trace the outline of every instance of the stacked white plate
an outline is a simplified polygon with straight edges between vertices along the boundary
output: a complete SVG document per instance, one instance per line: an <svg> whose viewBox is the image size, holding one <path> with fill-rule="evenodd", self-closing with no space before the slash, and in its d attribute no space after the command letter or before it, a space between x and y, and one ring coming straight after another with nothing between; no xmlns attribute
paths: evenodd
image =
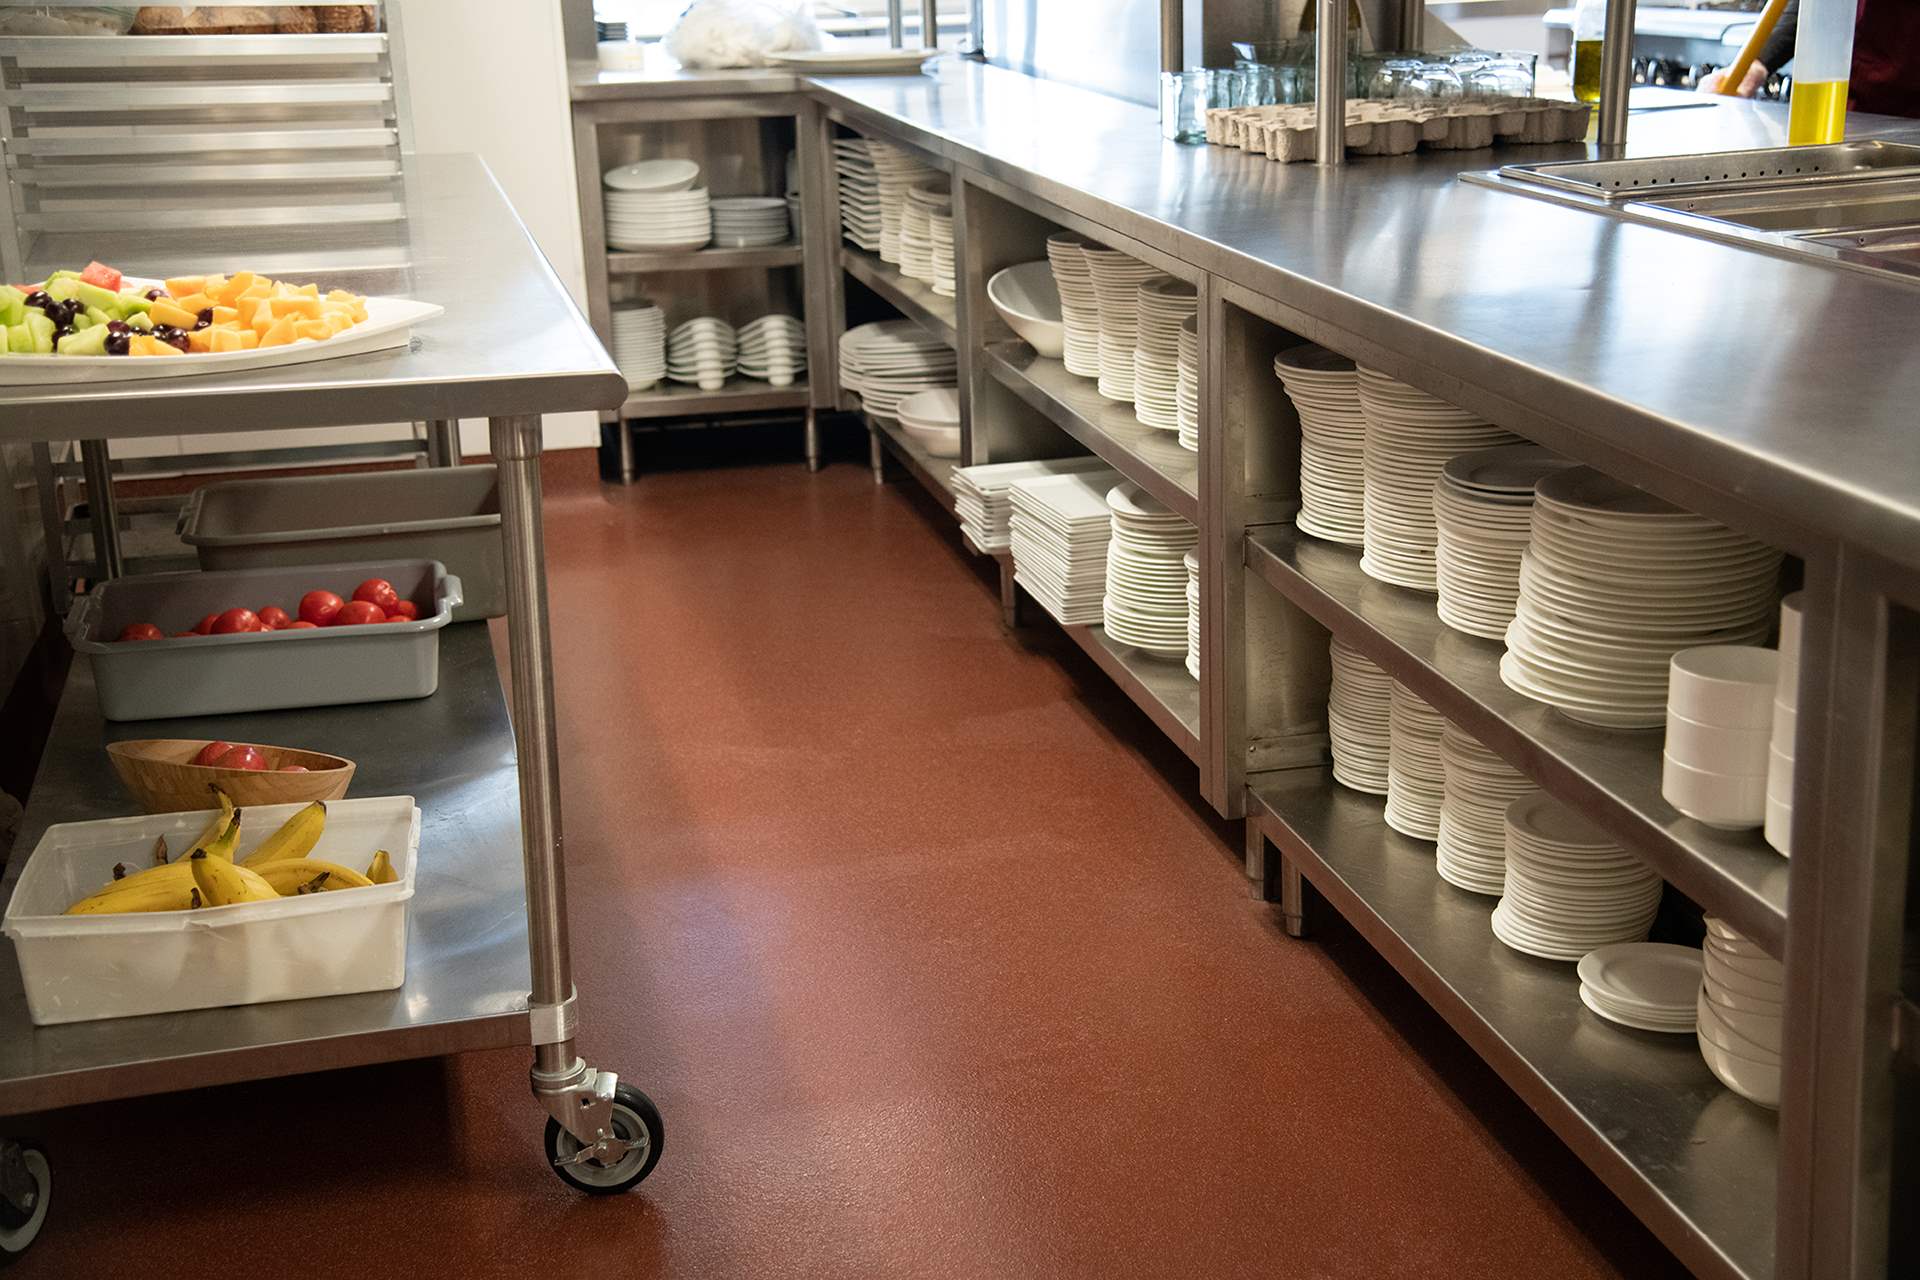
<svg viewBox="0 0 1920 1280"><path fill-rule="evenodd" d="M717 317L701 317L683 323L672 331L667 344L667 376L677 382L695 384L707 391L719 390L736 370L738 361L738 338L731 325Z"/></svg>
<svg viewBox="0 0 1920 1280"><path fill-rule="evenodd" d="M1466 731L1448 721L1443 730L1440 753L1446 779L1436 853L1437 873L1448 883L1469 892L1499 897L1505 886L1506 810L1512 801L1538 790L1532 781L1507 764Z"/></svg>
<svg viewBox="0 0 1920 1280"><path fill-rule="evenodd" d="M892 144L870 141L869 150L876 173L880 207L881 230L878 252L883 262L901 263L901 239L909 190L914 186L936 177L938 172Z"/></svg>
<svg viewBox="0 0 1920 1280"><path fill-rule="evenodd" d="M787 201L785 197L722 197L711 200L713 242L716 246L734 248L756 247L786 243L792 238Z"/></svg>
<svg viewBox="0 0 1920 1280"><path fill-rule="evenodd" d="M1771 628L1781 552L1587 468L1577 467L1553 473L1540 482L1531 516L1529 546L1522 558L1517 615L1508 628L1500 674L1508 686L1584 723L1623 728L1656 728L1665 721L1669 664L1674 652L1698 646L1760 644Z"/></svg>
<svg viewBox="0 0 1920 1280"><path fill-rule="evenodd" d="M956 381L956 361L953 349L911 320L900 319L866 324L844 332L839 345L841 384L861 396L864 409L876 417L894 418L898 401L917 392L935 387L952 387Z"/></svg>
<svg viewBox="0 0 1920 1280"><path fill-rule="evenodd" d="M960 402L956 387L941 387L921 391L899 400L896 415L901 428L931 456L939 458L955 458L961 454Z"/></svg>
<svg viewBox="0 0 1920 1280"><path fill-rule="evenodd" d="M782 387L791 385L807 370L807 348L805 328L800 319L782 314L770 314L757 318L738 330L738 363L741 374Z"/></svg>
<svg viewBox="0 0 1920 1280"><path fill-rule="evenodd" d="M1436 528L1432 489L1446 461L1457 454L1496 445L1520 442L1518 437L1442 400L1363 366L1357 370L1359 397L1366 424L1363 462L1365 537L1362 571L1395 585L1431 592L1436 590Z"/></svg>
<svg viewBox="0 0 1920 1280"><path fill-rule="evenodd" d="M1182 321L1178 341L1178 382L1176 392L1176 409L1178 425L1178 441L1183 448L1197 453L1199 447L1198 345L1197 314Z"/></svg>
<svg viewBox="0 0 1920 1280"><path fill-rule="evenodd" d="M1186 593L1188 576L1183 557L1197 545L1198 530L1135 484L1123 482L1112 487L1106 496L1111 515L1111 543L1106 556L1107 584L1102 616L1108 636L1159 657L1186 657L1189 608Z"/></svg>
<svg viewBox="0 0 1920 1280"><path fill-rule="evenodd" d="M909 277L931 284L936 280L931 216L936 210L951 213L950 187L947 179L939 178L930 181L918 183L907 191L902 213L903 219L900 240L900 262L902 273Z"/></svg>
<svg viewBox="0 0 1920 1280"><path fill-rule="evenodd" d="M1106 558L1111 535L1112 514L1105 495L1118 477L1109 470L1017 481L1010 488L1009 538L1017 582L1062 625L1090 625L1102 622L1106 580Z"/></svg>
<svg viewBox="0 0 1920 1280"><path fill-rule="evenodd" d="M1197 319L1197 291L1194 285L1165 275L1139 285L1137 306L1138 326L1134 360L1135 415L1143 424L1165 430L1179 430L1178 395L1180 372L1179 354L1182 323L1189 319Z"/></svg>
<svg viewBox="0 0 1920 1280"><path fill-rule="evenodd" d="M1188 551L1183 558L1188 574L1186 593L1188 609L1188 643L1186 664L1189 674L1197 680L1200 676L1200 590L1198 557L1196 551Z"/></svg>
<svg viewBox="0 0 1920 1280"><path fill-rule="evenodd" d="M603 175L606 240L611 248L627 250L675 250L700 248L711 241L712 226L708 191L692 186L699 178L700 167L690 160L660 159L610 169Z"/></svg>
<svg viewBox="0 0 1920 1280"><path fill-rule="evenodd" d="M1637 942L1605 946L1583 956L1578 965L1582 1002L1600 1017L1630 1027L1654 1032L1693 1033L1696 1029L1696 1003L1702 983L1703 953L1698 949L1663 943Z"/></svg>
<svg viewBox="0 0 1920 1280"><path fill-rule="evenodd" d="M932 289L937 296L954 297L957 291L957 277L955 257L953 219L950 196L945 203L930 207L927 216L932 247L931 254L933 274Z"/></svg>
<svg viewBox="0 0 1920 1280"><path fill-rule="evenodd" d="M1098 301L1084 249L1095 242L1076 232L1062 231L1048 236L1047 251L1060 299L1064 336L1063 362L1068 371L1078 376L1099 377L1099 316Z"/></svg>
<svg viewBox="0 0 1920 1280"><path fill-rule="evenodd" d="M839 208L843 237L861 250L877 252L881 242L882 221L877 172L870 153L868 141L862 138L839 138L834 143Z"/></svg>
<svg viewBox="0 0 1920 1280"><path fill-rule="evenodd" d="M1733 1091L1763 1107L1777 1108L1779 1104L1781 1047L1785 1008L1785 978L1783 966L1722 920L1707 916L1702 981L1696 998L1697 1036L1702 1055L1715 1075Z"/></svg>
<svg viewBox="0 0 1920 1280"><path fill-rule="evenodd" d="M1436 562L1439 618L1461 632L1501 640L1516 611L1520 560L1528 544L1535 487L1544 476L1579 465L1537 445L1520 444L1473 451L1448 460L1436 482L1433 498L1438 535Z"/></svg>
<svg viewBox="0 0 1920 1280"><path fill-rule="evenodd" d="M1109 470L1104 462L1092 455L955 468L953 475L956 509L964 533L978 551L990 553L1006 550L1009 544L1010 486L1019 481L1050 476Z"/></svg>
<svg viewBox="0 0 1920 1280"><path fill-rule="evenodd" d="M1335 780L1353 789L1378 796L1389 793L1390 718L1393 681L1377 666L1336 637L1330 643L1331 683L1328 704L1328 724Z"/></svg>
<svg viewBox="0 0 1920 1280"><path fill-rule="evenodd" d="M1511 801L1506 817L1506 875L1504 892L1491 917L1494 935L1513 949L1547 959L1577 961L1589 951L1608 944L1644 940L1658 907L1664 885L1659 876L1564 804L1541 792Z"/></svg>
<svg viewBox="0 0 1920 1280"><path fill-rule="evenodd" d="M1781 600L1777 680L1772 711L1764 832L1767 842L1783 856L1790 856L1795 765L1800 654L1803 625L1802 593L1796 591Z"/></svg>
<svg viewBox="0 0 1920 1280"><path fill-rule="evenodd" d="M1100 395L1108 399L1129 402L1135 398L1135 356L1139 323L1139 285L1161 274L1156 269L1121 252L1089 243L1081 248L1087 262L1098 302L1099 324L1098 365Z"/></svg>
<svg viewBox="0 0 1920 1280"><path fill-rule="evenodd" d="M1441 738L1448 721L1398 681L1392 681L1389 702L1389 737L1387 801L1384 814L1386 823L1401 834L1430 842L1438 838L1444 798L1445 773L1441 755Z"/></svg>
<svg viewBox="0 0 1920 1280"><path fill-rule="evenodd" d="M658 307L650 303L617 307L612 312L613 356L631 391L642 391L654 387L666 373L665 332L664 315Z"/></svg>
<svg viewBox="0 0 1920 1280"><path fill-rule="evenodd" d="M1307 344L1283 350L1274 360L1274 368L1295 407L1301 422L1301 507L1295 521L1300 530L1310 536L1348 545L1363 546L1365 535L1364 476L1365 419L1360 405L1357 368L1351 360L1317 345Z"/></svg>

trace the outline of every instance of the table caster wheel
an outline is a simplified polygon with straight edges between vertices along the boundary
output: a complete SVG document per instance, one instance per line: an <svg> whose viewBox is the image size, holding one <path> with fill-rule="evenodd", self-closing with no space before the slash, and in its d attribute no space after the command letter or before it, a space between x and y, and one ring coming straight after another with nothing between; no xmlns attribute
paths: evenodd
<svg viewBox="0 0 1920 1280"><path fill-rule="evenodd" d="M45 1223L51 1196L50 1166L43 1151L36 1147L0 1140L0 1268L9 1265L25 1254L38 1237Z"/></svg>
<svg viewBox="0 0 1920 1280"><path fill-rule="evenodd" d="M664 1147L664 1125L657 1107L643 1091L623 1083L616 1085L613 1103L613 1126L617 1137L631 1144L626 1153L609 1165L594 1157L574 1163L583 1145L556 1120L549 1119L544 1140L549 1161L562 1181L587 1194L613 1194L622 1192L644 1180L657 1164Z"/></svg>

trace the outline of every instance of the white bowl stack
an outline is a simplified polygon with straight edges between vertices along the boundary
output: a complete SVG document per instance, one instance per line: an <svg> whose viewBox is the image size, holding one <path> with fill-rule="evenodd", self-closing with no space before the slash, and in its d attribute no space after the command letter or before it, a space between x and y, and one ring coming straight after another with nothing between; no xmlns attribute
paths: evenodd
<svg viewBox="0 0 1920 1280"><path fill-rule="evenodd" d="M1359 400L1358 373L1353 361L1316 344L1303 344L1278 353L1273 366L1295 407L1301 423L1301 507L1296 519L1297 528L1310 536L1347 545L1362 546L1365 540L1364 453L1367 423Z"/></svg>
<svg viewBox="0 0 1920 1280"><path fill-rule="evenodd" d="M902 210L903 219L900 238L901 270L906 276L932 285L936 279L931 214L936 210L951 212L950 184L944 177L916 184L907 191Z"/></svg>
<svg viewBox="0 0 1920 1280"><path fill-rule="evenodd" d="M1779 1106L1781 1050L1785 1008L1785 977L1783 965L1723 921L1710 916L1705 919L1704 969L1695 1007L1699 1048L1713 1073L1734 1092L1765 1108Z"/></svg>
<svg viewBox="0 0 1920 1280"><path fill-rule="evenodd" d="M1368 575L1392 584L1426 592L1436 592L1437 529L1432 492L1446 461L1457 454L1498 445L1522 442L1518 437L1444 401L1363 366L1357 370L1358 392L1366 426L1363 458L1365 539L1361 567Z"/></svg>
<svg viewBox="0 0 1920 1280"><path fill-rule="evenodd" d="M798 318L782 314L767 314L752 321L738 330L738 363L741 374L781 387L791 386L808 368L805 326Z"/></svg>
<svg viewBox="0 0 1920 1280"><path fill-rule="evenodd" d="M1771 627L1781 552L1665 502L1588 467L1575 467L1547 476L1537 487L1528 548L1522 560L1518 607L1501 664L1502 679L1515 691L1553 706L1574 720L1607 727L1654 728L1665 722L1669 661L1678 650L1707 645L1751 645L1763 641Z"/></svg>
<svg viewBox="0 0 1920 1280"><path fill-rule="evenodd" d="M1683 814L1714 828L1745 831L1763 825L1768 784L1768 757L1779 663L1775 650L1744 646L1703 646L1680 651L1670 658L1666 727L1662 769L1662 796Z"/></svg>
<svg viewBox="0 0 1920 1280"><path fill-rule="evenodd" d="M788 207L785 197L721 197L710 200L713 242L717 247L736 248L759 247L787 243L792 237Z"/></svg>
<svg viewBox="0 0 1920 1280"><path fill-rule="evenodd" d="M1098 301L1099 323L1098 362L1098 394L1112 401L1131 402L1134 398L1135 353L1139 326L1139 286L1162 273L1122 252L1088 243L1082 247Z"/></svg>
<svg viewBox="0 0 1920 1280"><path fill-rule="evenodd" d="M1505 889L1506 810L1512 801L1539 790L1532 780L1511 767L1463 729L1447 721L1442 732L1441 751L1445 780L1436 854L1436 869L1442 879L1464 891L1498 897Z"/></svg>
<svg viewBox="0 0 1920 1280"><path fill-rule="evenodd" d="M1179 357L1181 326L1187 319L1197 319L1197 291L1195 286L1170 276L1161 276L1140 284L1137 304L1138 326L1134 360L1135 416L1143 424L1163 430L1179 431L1178 394L1180 371Z"/></svg>
<svg viewBox="0 0 1920 1280"><path fill-rule="evenodd" d="M875 170L880 204L880 241L878 251L882 261L897 264L901 262L901 237L905 222L908 192L916 185L937 177L937 172L900 148L887 143L869 141L869 150Z"/></svg>
<svg viewBox="0 0 1920 1280"><path fill-rule="evenodd" d="M1703 976L1703 952L1699 949L1664 943L1640 942L1604 946L1581 958L1578 965L1582 1002L1600 1017L1622 1025L1646 1031L1690 1034L1696 1032L1696 1003Z"/></svg>
<svg viewBox="0 0 1920 1280"><path fill-rule="evenodd" d="M1062 231L1048 236L1047 251L1059 295L1064 331L1063 363L1070 373L1086 377L1099 377L1099 314L1098 301L1084 249L1095 242L1076 232Z"/></svg>
<svg viewBox="0 0 1920 1280"><path fill-rule="evenodd" d="M1112 474L1103 461L1090 455L982 465L956 468L953 473L956 509L964 533L978 551L993 553L1009 549L1010 487L1016 482L1050 476L1103 471Z"/></svg>
<svg viewBox="0 0 1920 1280"><path fill-rule="evenodd" d="M1377 666L1336 637L1330 641L1331 680L1328 704L1328 723L1335 780L1357 791L1383 796L1389 793L1390 722L1393 681Z"/></svg>
<svg viewBox="0 0 1920 1280"><path fill-rule="evenodd" d="M1188 641L1186 665L1189 674L1197 680L1201 675L1200 660L1200 596L1199 565L1196 551L1189 551L1183 558L1188 574L1186 593L1188 609Z"/></svg>
<svg viewBox="0 0 1920 1280"><path fill-rule="evenodd" d="M863 409L876 417L893 419L899 401L924 389L955 386L957 365L953 349L912 320L899 319L864 324L844 332L839 343L841 385L861 395Z"/></svg>
<svg viewBox="0 0 1920 1280"><path fill-rule="evenodd" d="M603 199L607 245L617 250L691 250L707 245L713 234L709 195L706 189L693 186L700 176L699 164L683 159L657 159L612 168L603 175Z"/></svg>
<svg viewBox="0 0 1920 1280"><path fill-rule="evenodd" d="M1103 621L1103 601L1106 591L1106 556L1111 537L1111 514L1106 495L1118 477L1109 470L1018 481L1011 486L1010 544L1017 581L1062 625L1096 625Z"/></svg>
<svg viewBox="0 0 1920 1280"><path fill-rule="evenodd" d="M664 315L657 306L648 301L634 305L617 306L611 314L614 359L633 392L645 391L655 386L666 375L665 328Z"/></svg>
<svg viewBox="0 0 1920 1280"><path fill-rule="evenodd" d="M1131 481L1114 485L1106 495L1110 513L1111 542L1106 557L1107 586L1103 607L1103 623L1109 637L1158 657L1186 657L1189 609L1185 591L1189 577L1183 558L1198 544L1198 530Z"/></svg>
<svg viewBox="0 0 1920 1280"><path fill-rule="evenodd" d="M1790 856L1801 639L1803 630L1803 594L1797 591L1782 599L1780 610L1778 676L1772 713L1764 834L1769 844L1783 856Z"/></svg>
<svg viewBox="0 0 1920 1280"><path fill-rule="evenodd" d="M1192 453L1199 450L1199 348L1196 316L1187 317L1181 324L1178 341L1178 382L1176 392L1176 404L1179 444Z"/></svg>
<svg viewBox="0 0 1920 1280"><path fill-rule="evenodd" d="M1535 444L1500 446L1457 456L1446 462L1435 488L1437 611L1442 621L1458 630L1488 639L1503 639L1518 607L1520 560L1530 540L1531 514L1536 484L1547 475L1579 465Z"/></svg>
<svg viewBox="0 0 1920 1280"><path fill-rule="evenodd" d="M1441 753L1441 738L1448 721L1400 682L1392 681L1389 703L1388 789L1384 817L1389 827L1411 838L1432 841L1438 839L1443 805L1445 776Z"/></svg>
<svg viewBox="0 0 1920 1280"><path fill-rule="evenodd" d="M957 458L961 451L961 415L957 387L929 388L901 399L896 407L897 420L902 429L933 458Z"/></svg>
<svg viewBox="0 0 1920 1280"><path fill-rule="evenodd" d="M1660 877L1563 803L1541 792L1512 801L1507 812L1505 889L1490 918L1495 936L1514 950L1552 960L1577 961L1589 951L1608 944L1644 940L1657 910L1664 885Z"/></svg>
<svg viewBox="0 0 1920 1280"><path fill-rule="evenodd" d="M843 238L866 252L878 252L881 243L882 217L877 173L866 138L839 138L834 143L839 209Z"/></svg>
<svg viewBox="0 0 1920 1280"><path fill-rule="evenodd" d="M738 338L731 325L717 317L701 317L686 322L676 327L669 336L667 351L667 374L673 381L695 384L705 391L719 391L736 371L738 358Z"/></svg>

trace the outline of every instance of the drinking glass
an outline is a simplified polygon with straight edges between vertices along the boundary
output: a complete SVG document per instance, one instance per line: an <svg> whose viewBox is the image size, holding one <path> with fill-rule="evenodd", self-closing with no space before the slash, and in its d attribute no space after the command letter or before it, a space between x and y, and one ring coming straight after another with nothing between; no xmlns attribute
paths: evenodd
<svg viewBox="0 0 1920 1280"><path fill-rule="evenodd" d="M1205 141L1206 113L1211 108L1231 105L1231 100L1237 81L1232 72L1204 69L1161 73L1160 117L1163 136L1180 143L1200 143Z"/></svg>
<svg viewBox="0 0 1920 1280"><path fill-rule="evenodd" d="M1409 98L1418 96L1413 87L1421 80L1422 63L1409 59L1394 59L1383 64L1374 73L1368 85L1368 97L1379 99Z"/></svg>
<svg viewBox="0 0 1920 1280"><path fill-rule="evenodd" d="M1278 85L1278 68L1267 64L1249 63L1238 66L1234 74L1238 77L1238 91L1235 95L1236 105L1249 107L1270 105L1280 101Z"/></svg>
<svg viewBox="0 0 1920 1280"><path fill-rule="evenodd" d="M1462 98L1465 92L1460 75L1448 64L1428 62L1422 65L1413 83L1413 91L1410 96L1429 101L1442 101Z"/></svg>

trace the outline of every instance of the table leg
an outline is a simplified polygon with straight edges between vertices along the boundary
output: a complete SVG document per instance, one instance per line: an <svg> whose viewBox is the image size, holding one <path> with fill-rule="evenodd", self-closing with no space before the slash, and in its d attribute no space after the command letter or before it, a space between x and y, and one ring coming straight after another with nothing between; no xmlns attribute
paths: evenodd
<svg viewBox="0 0 1920 1280"><path fill-rule="evenodd" d="M630 484L634 482L636 469L635 452L631 424L622 416L617 419L615 424L617 435L620 478L622 484Z"/></svg>
<svg viewBox="0 0 1920 1280"><path fill-rule="evenodd" d="M92 523L96 562L102 578L113 579L122 576L123 566L116 505L112 487L110 454L106 440L88 440L81 443L83 470L89 510Z"/></svg>
<svg viewBox="0 0 1920 1280"><path fill-rule="evenodd" d="M885 448L878 428L870 426L870 465L875 484L880 485L885 483Z"/></svg>
<svg viewBox="0 0 1920 1280"><path fill-rule="evenodd" d="M460 441L457 421L441 419L428 422L426 427L429 465L433 467L457 467L461 461Z"/></svg>
<svg viewBox="0 0 1920 1280"><path fill-rule="evenodd" d="M819 425L817 411L810 406L805 412L804 427L804 449L807 468L809 472L818 472L821 466L821 446Z"/></svg>

